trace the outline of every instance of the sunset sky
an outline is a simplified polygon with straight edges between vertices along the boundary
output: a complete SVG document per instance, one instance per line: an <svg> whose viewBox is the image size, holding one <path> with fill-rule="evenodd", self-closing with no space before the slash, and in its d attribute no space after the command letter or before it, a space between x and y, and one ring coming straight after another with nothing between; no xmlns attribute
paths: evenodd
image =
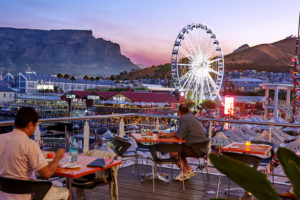
<svg viewBox="0 0 300 200"><path fill-rule="evenodd" d="M284 38L288 36L297 34L298 18L300 7L300 0L185 0L183 1L175 0L58 0L0 0L0 27L30 28L39 29L79 29L92 30L93 34L96 38L100 37L120 44L122 53L131 59L133 63L147 66L161 64L170 62L171 52L175 38L180 30L186 25L192 23L204 23L213 29L222 45L225 54L229 53L238 47L246 43L251 46L263 43L270 43Z"/></svg>

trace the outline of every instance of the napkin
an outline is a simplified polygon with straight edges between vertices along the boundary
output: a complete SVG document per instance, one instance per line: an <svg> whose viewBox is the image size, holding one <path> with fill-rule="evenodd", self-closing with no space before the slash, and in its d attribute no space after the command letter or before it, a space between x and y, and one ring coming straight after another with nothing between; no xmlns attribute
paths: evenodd
<svg viewBox="0 0 300 200"><path fill-rule="evenodd" d="M81 164L79 163L63 163L59 166L62 168L80 168L81 166Z"/></svg>
<svg viewBox="0 0 300 200"><path fill-rule="evenodd" d="M100 167L105 168L107 166L105 160L103 158L99 158L93 161L86 166L90 167Z"/></svg>

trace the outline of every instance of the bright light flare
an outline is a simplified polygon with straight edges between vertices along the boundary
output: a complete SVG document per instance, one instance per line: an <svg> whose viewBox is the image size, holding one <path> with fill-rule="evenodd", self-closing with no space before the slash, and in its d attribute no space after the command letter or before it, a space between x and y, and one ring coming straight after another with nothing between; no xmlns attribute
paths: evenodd
<svg viewBox="0 0 300 200"><path fill-rule="evenodd" d="M234 97L230 97L226 96L224 99L224 114L227 115L233 115L234 113Z"/></svg>

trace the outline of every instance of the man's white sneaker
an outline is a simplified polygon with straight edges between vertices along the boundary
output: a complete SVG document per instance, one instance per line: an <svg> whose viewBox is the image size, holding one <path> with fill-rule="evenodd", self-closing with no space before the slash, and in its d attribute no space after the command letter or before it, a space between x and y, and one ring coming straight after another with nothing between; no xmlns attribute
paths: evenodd
<svg viewBox="0 0 300 200"><path fill-rule="evenodd" d="M188 178L190 178L196 175L196 173L192 170L191 170L187 172Z"/></svg>
<svg viewBox="0 0 300 200"><path fill-rule="evenodd" d="M178 181L182 180L183 176L183 173L178 174L175 178L175 180L179 180Z"/></svg>
<svg viewBox="0 0 300 200"><path fill-rule="evenodd" d="M181 173L177 176L176 176L175 180L179 181L183 181L190 178L190 177L186 172L185 174Z"/></svg>

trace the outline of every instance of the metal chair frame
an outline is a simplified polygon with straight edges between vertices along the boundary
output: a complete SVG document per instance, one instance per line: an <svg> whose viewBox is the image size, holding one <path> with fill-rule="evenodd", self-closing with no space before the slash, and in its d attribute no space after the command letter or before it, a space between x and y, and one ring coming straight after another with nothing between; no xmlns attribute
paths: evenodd
<svg viewBox="0 0 300 200"><path fill-rule="evenodd" d="M25 180L21 180L8 178L0 177L0 190L6 193L17 194L33 194L33 200L40 200L44 199L44 198L50 189L52 185L52 182L48 181L39 181Z"/></svg>
<svg viewBox="0 0 300 200"><path fill-rule="evenodd" d="M157 144L149 146L151 154L153 158L153 169L152 174L153 172L153 181L152 179L153 186L153 193L155 193L155 177L157 173L157 164L175 164L180 161L180 157L182 146L181 144L175 143L167 144L159 143L161 144ZM173 152L177 152L179 153L179 157L177 158L159 158L157 154L158 153L170 153ZM184 181L182 181L183 185L183 191L185 191L185 188Z"/></svg>
<svg viewBox="0 0 300 200"><path fill-rule="evenodd" d="M134 158L135 158L135 164L133 170L133 174L136 167L138 170L138 175L139 177L138 159L139 158L141 158L143 164L143 156L138 154L137 153L136 151L130 152L125 152L130 148L131 144L128 142L124 140L126 139L119 137L115 136L112 141L112 143L114 146L114 152L123 159L121 160L124 161ZM134 154L129 154L132 153Z"/></svg>

